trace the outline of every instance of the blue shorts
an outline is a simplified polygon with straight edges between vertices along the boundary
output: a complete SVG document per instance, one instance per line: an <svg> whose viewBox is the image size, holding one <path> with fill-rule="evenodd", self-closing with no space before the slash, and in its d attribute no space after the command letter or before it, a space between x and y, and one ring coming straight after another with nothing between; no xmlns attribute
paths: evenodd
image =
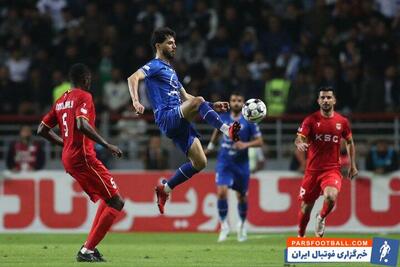
<svg viewBox="0 0 400 267"><path fill-rule="evenodd" d="M181 113L180 106L174 108L169 110L163 110L159 111L156 122L162 132L168 137L173 140L176 146L177 146L187 155L190 148L195 138L200 136L189 121L186 120Z"/></svg>
<svg viewBox="0 0 400 267"><path fill-rule="evenodd" d="M227 186L243 195L247 193L248 189L250 175L249 164L243 164L241 165L233 163L226 164L222 163L223 164L217 164L216 169L216 184L219 186Z"/></svg>

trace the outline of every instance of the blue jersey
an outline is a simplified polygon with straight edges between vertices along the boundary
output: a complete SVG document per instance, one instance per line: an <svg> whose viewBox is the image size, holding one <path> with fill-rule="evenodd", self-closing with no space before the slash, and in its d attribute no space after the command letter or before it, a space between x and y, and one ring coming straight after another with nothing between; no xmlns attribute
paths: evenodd
<svg viewBox="0 0 400 267"><path fill-rule="evenodd" d="M179 81L176 73L172 66L165 62L159 59L155 58L150 61L144 65L141 69L145 75L145 80L147 95L153 109L155 115L156 121L158 120L161 112L158 111L165 110L169 110L181 105L180 92L181 87L182 89L182 85Z"/></svg>
<svg viewBox="0 0 400 267"><path fill-rule="evenodd" d="M233 162L237 164L244 164L248 165L249 160L248 155L248 149L238 150L233 148L234 142L227 136L223 135L222 139L220 141L220 148L218 156L218 161L217 165L224 165L229 164ZM240 141L247 142L262 135L257 124L246 121L242 115L240 116L239 122L241 126L239 133ZM234 120L229 112L220 115L221 119L225 124L230 125L234 122Z"/></svg>

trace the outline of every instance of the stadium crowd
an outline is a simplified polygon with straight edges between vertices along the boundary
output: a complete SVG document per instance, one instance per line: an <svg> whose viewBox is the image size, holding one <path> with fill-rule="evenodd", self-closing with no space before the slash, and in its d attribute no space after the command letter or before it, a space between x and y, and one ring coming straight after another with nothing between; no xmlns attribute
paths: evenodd
<svg viewBox="0 0 400 267"><path fill-rule="evenodd" d="M287 113L306 113L316 109L315 90L322 85L332 85L338 92L338 110L345 112L388 112L399 111L400 87L398 75L400 64L400 17L398 1L370 0L263 0L210 1L200 0L152 1L146 0L117 1L63 0L16 1L8 0L0 13L0 114L41 114L69 85L65 79L67 70L72 63L83 62L89 65L94 73L92 89L98 112L122 113L131 105L125 78L153 56L148 40L153 29L162 26L168 26L177 32L178 53L175 67L181 80L189 92L211 100L226 99L233 90L243 92L247 98L255 97L264 99L268 104L272 115Z"/></svg>

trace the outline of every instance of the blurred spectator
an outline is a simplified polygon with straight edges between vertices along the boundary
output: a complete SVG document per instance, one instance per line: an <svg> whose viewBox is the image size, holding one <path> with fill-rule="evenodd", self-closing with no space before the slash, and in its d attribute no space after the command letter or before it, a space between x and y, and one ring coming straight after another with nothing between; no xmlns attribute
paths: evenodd
<svg viewBox="0 0 400 267"><path fill-rule="evenodd" d="M199 29L201 35L210 40L214 37L217 31L218 23L218 16L216 11L212 8L210 8L205 0L200 0L195 2L195 8L194 12L191 16L191 27Z"/></svg>
<svg viewBox="0 0 400 267"><path fill-rule="evenodd" d="M52 75L53 85L54 87L52 91L53 93L53 102L54 102L68 90L71 88L71 84L67 81L65 79L63 73L59 70L55 70Z"/></svg>
<svg viewBox="0 0 400 267"><path fill-rule="evenodd" d="M204 58L206 51L207 42L205 41L198 30L193 30L190 35L189 39L185 42L183 42L182 46L179 52L178 53L178 59L180 54L183 60L190 65L197 64L203 64Z"/></svg>
<svg viewBox="0 0 400 267"><path fill-rule="evenodd" d="M261 33L261 46L265 52L267 57L271 61L275 61L275 60L282 48L282 47L291 45L291 41L290 38L282 27L280 19L276 16L271 16L268 21L268 30Z"/></svg>
<svg viewBox="0 0 400 267"><path fill-rule="evenodd" d="M382 78L377 72L379 71L374 67L369 65L365 65L364 70L363 79L361 85L361 91L358 95L359 97L359 101L357 107L357 112L370 112L385 111L385 102L384 95L385 97L384 91L385 93L384 83Z"/></svg>
<svg viewBox="0 0 400 267"><path fill-rule="evenodd" d="M0 66L0 113L3 114L12 114L16 112L18 104L19 99L19 95L18 92L16 92L14 83L13 83L9 77L9 72L7 67L5 66Z"/></svg>
<svg viewBox="0 0 400 267"><path fill-rule="evenodd" d="M384 174L395 171L399 168L398 161L398 156L396 152L393 147L389 145L387 140L381 139L382 140L377 140L375 144L371 147L366 160L366 169L372 171L377 174Z"/></svg>
<svg viewBox="0 0 400 267"><path fill-rule="evenodd" d="M172 4L172 8L171 12L166 15L166 25L172 29L174 29L177 35L177 38L178 42L182 42L187 38L189 38L190 33L191 35L190 27L187 26L190 24L189 16L190 16L188 12L184 8L184 1L180 0L175 0ZM192 32L197 30L194 28Z"/></svg>
<svg viewBox="0 0 400 267"><path fill-rule="evenodd" d="M111 73L111 80L105 83L103 90L103 102L106 107L112 112L119 113L130 101L130 95L127 83L124 79L123 81L120 69L114 68Z"/></svg>
<svg viewBox="0 0 400 267"><path fill-rule="evenodd" d="M143 158L145 169L150 170L159 170L168 169L168 151L164 148L162 147L161 140L160 136L151 136L149 139L148 144L143 155Z"/></svg>
<svg viewBox="0 0 400 267"><path fill-rule="evenodd" d="M22 84L22 83L26 82L29 73L28 73L31 62L30 58L26 57L23 56L22 52L19 48L15 48L12 52L11 56L6 62L6 66L8 67L11 81L12 81L18 84Z"/></svg>
<svg viewBox="0 0 400 267"><path fill-rule="evenodd" d="M40 12L40 13L45 14L50 16L52 20L54 28L57 30L63 29L64 25L64 20L62 14L62 10L65 6L66 8L67 2L64 0L39 0L37 3L37 7Z"/></svg>
<svg viewBox="0 0 400 267"><path fill-rule="evenodd" d="M400 83L395 66L391 65L386 68L385 73L384 84L385 92L384 90L385 106L386 107L385 111L391 112L395 111L399 111L400 97Z"/></svg>
<svg viewBox="0 0 400 267"><path fill-rule="evenodd" d="M215 37L211 39L208 43L207 50L207 56L213 58L218 59L222 59L227 57L228 56L228 52L231 45L226 27L222 26L219 26Z"/></svg>
<svg viewBox="0 0 400 267"><path fill-rule="evenodd" d="M289 113L297 113L301 114L308 113L313 111L316 104L315 90L315 86L312 82L311 76L305 71L298 72L298 74L291 87L288 98L287 111Z"/></svg>
<svg viewBox="0 0 400 267"><path fill-rule="evenodd" d="M300 66L300 57L294 53L293 53L292 49L288 46L283 46L276 60L275 65L278 69L279 68L285 69L285 77L290 80L292 81L295 79Z"/></svg>
<svg viewBox="0 0 400 267"><path fill-rule="evenodd" d="M137 16L136 20L144 25L146 31L151 32L152 32L152 30L156 28L163 27L165 24L165 19L163 15L158 9L158 7L157 2L152 0L147 2L144 10L140 12Z"/></svg>
<svg viewBox="0 0 400 267"><path fill-rule="evenodd" d="M28 126L21 126L19 140L11 143L8 150L6 164L7 164L7 168L13 171L26 171L37 170L42 169L45 163L45 156L43 148L43 144L32 140L32 129Z"/></svg>
<svg viewBox="0 0 400 267"><path fill-rule="evenodd" d="M255 28L251 27L248 27L245 29L239 44L241 53L247 61L249 61L253 59L253 57L257 50L259 45L258 42L257 34Z"/></svg>
<svg viewBox="0 0 400 267"><path fill-rule="evenodd" d="M271 66L270 65L265 59L264 54L260 51L256 51L254 54L253 61L251 61L248 65L248 69L250 73L252 79L257 81L262 79L262 73L266 70L270 69Z"/></svg>
<svg viewBox="0 0 400 267"><path fill-rule="evenodd" d="M356 66L349 66L344 69L342 85L337 89L337 107L342 110L342 112L348 113L354 111L358 105L360 92L361 92L361 88L360 69Z"/></svg>
<svg viewBox="0 0 400 267"><path fill-rule="evenodd" d="M268 114L272 116L277 116L281 115L286 112L287 107L287 103L291 85L290 81L284 78L284 69L275 69L275 77L269 81L266 82L265 87L264 99L268 106Z"/></svg>
<svg viewBox="0 0 400 267"><path fill-rule="evenodd" d="M140 146L143 145L143 139L139 138L146 134L147 128L147 122L141 117L137 117L136 112L133 112L133 108L129 103L125 110L121 113L121 117L117 123L115 128L118 132L117 140L119 141L119 146L123 148L124 153L128 158L138 156L136 155L129 155L129 152L135 152L139 151Z"/></svg>

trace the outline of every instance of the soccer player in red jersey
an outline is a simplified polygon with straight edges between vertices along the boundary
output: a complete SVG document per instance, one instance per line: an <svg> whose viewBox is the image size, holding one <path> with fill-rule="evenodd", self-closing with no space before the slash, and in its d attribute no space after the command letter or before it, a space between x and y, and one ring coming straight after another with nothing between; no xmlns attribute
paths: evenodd
<svg viewBox="0 0 400 267"><path fill-rule="evenodd" d="M315 236L320 237L324 236L326 218L335 205L337 197L341 187L342 176L340 170L340 150L341 138L345 138L347 151L350 159L350 165L348 176L352 180L358 173L355 161L355 147L349 122L345 117L334 111L334 107L336 103L336 99L334 91L331 87L323 87L319 89L318 103L320 110L306 117L298 130L295 144L298 150L303 151L307 151L307 163L304 176L300 190L299 197L301 201L301 206L298 215L298 236L303 238L315 202L322 193L324 197L324 201L322 209L317 213L316 217Z"/></svg>
<svg viewBox="0 0 400 267"><path fill-rule="evenodd" d="M69 77L73 85L73 87L62 95L55 103L51 109L44 117L38 128L38 134L55 144L63 146L62 161L66 171L78 182L93 202L101 200L89 234L86 241L77 254L77 261L96 262L101 261L105 261L96 247L104 237L123 208L124 202L119 193L116 183L108 170L96 157L93 144L95 141L110 151L114 156L121 157L122 153L118 147L108 143L104 138L99 135L95 129L95 110L91 94L88 92L91 81L91 75L90 71L86 65L78 63L72 66L69 72ZM51 129L57 125L59 125L61 138Z"/></svg>

